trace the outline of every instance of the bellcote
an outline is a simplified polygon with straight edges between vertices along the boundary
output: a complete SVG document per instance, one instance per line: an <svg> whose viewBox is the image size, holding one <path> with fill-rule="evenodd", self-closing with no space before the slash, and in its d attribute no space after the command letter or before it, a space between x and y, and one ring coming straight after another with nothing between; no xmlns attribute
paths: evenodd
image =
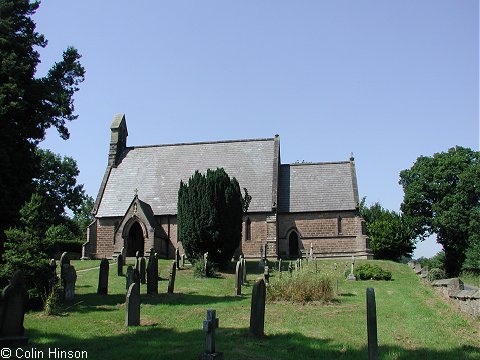
<svg viewBox="0 0 480 360"><path fill-rule="evenodd" d="M126 147L127 138L128 134L125 117L125 114L118 114L114 116L111 126L111 137L110 144L109 157L108 164L114 167L118 166L121 155Z"/></svg>

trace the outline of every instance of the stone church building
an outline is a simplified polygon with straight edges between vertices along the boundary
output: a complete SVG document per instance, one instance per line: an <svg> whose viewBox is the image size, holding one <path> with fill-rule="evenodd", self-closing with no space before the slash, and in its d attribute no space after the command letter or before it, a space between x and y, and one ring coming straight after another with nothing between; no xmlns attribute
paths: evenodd
<svg viewBox="0 0 480 360"><path fill-rule="evenodd" d="M267 244L267 257L272 258L294 258L309 252L311 246L315 255L320 258L356 257L371 258L364 222L359 215L359 199L354 160L320 163L282 164L280 157L280 139L277 134L274 138L127 147L128 130L124 114L114 116L111 128L111 136L107 167L93 209L95 220L87 229L87 241L83 247L83 258L116 257L124 246L128 256L134 256L137 251L147 256L152 247L161 257L173 258L175 249L182 244L177 235L177 199L180 180L186 181L198 170L203 173L208 169L224 168L230 177L236 177L241 187L247 189L252 198L248 211L244 216L242 238L238 252L242 252L247 258L260 257L263 245Z"/></svg>

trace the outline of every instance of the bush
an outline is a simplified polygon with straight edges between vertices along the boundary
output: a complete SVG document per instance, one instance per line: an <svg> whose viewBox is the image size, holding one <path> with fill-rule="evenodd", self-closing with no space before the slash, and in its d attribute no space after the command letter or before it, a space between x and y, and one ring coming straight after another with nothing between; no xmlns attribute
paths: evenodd
<svg viewBox="0 0 480 360"><path fill-rule="evenodd" d="M62 290L61 286L58 284L53 287L44 302L44 313L47 315L57 315L60 313L61 303L62 294Z"/></svg>
<svg viewBox="0 0 480 360"><path fill-rule="evenodd" d="M444 270L438 268L434 268L428 271L427 280L430 282L437 280L444 279L446 278L446 274Z"/></svg>
<svg viewBox="0 0 480 360"><path fill-rule="evenodd" d="M381 268L379 265L366 263L361 265L354 269L354 274L358 280L391 280L393 274L389 271Z"/></svg>
<svg viewBox="0 0 480 360"><path fill-rule="evenodd" d="M216 277L217 268L212 264L209 261L206 273L204 269L205 267L205 262L202 258L201 260L196 260L193 264L193 273L194 277L198 278L211 277Z"/></svg>
<svg viewBox="0 0 480 360"><path fill-rule="evenodd" d="M304 303L316 301L325 302L330 302L335 298L333 282L334 284L333 278L328 276L307 272L296 272L290 276L286 274L281 278L277 277L273 278L267 288L267 301L286 301L294 303Z"/></svg>

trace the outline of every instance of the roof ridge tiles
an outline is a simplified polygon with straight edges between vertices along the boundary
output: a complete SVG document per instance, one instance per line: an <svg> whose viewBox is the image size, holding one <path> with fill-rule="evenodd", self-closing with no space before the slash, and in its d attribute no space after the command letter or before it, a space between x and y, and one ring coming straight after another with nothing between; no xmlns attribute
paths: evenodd
<svg viewBox="0 0 480 360"><path fill-rule="evenodd" d="M276 139L274 138L258 138L254 139L248 139L230 140L208 141L195 142L187 143L162 144L152 145L146 145L132 146L126 147L129 149L143 148L166 147L176 146L197 145L219 144L228 143L241 143L252 142L269 141L273 141Z"/></svg>
<svg viewBox="0 0 480 360"><path fill-rule="evenodd" d="M348 160L344 161L340 161L322 162L311 162L295 163L285 164L281 164L281 166L295 166L314 165L321 165L340 164L348 164L351 162Z"/></svg>

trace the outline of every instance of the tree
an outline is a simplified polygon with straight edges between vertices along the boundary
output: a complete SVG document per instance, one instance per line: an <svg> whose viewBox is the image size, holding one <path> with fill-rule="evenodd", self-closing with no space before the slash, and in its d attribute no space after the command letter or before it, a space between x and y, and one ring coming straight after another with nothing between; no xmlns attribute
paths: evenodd
<svg viewBox="0 0 480 360"><path fill-rule="evenodd" d="M448 275L453 276L459 273L469 253L471 257L476 251L478 240L480 205L480 153L467 148L458 146L445 152L437 153L430 157L420 156L411 168L400 172L400 182L404 191L404 198L401 208L405 215L410 221L417 236L423 239L432 234L437 234L437 242L442 245L445 253L445 269Z"/></svg>
<svg viewBox="0 0 480 360"><path fill-rule="evenodd" d="M47 129L53 126L57 129L62 139L68 139L69 135L66 123L77 118L74 114L73 96L84 77L84 70L79 62L80 56L74 47L67 48L63 54L63 59L54 65L44 77L35 77L36 68L40 61L39 53L34 48L48 45L43 35L36 32L31 16L39 8L39 3L26 0L0 0L0 157L2 161L2 170L0 174L0 252L4 237L4 229L17 223L19 216L19 210L30 197L33 191L32 180L35 175L35 150L39 142L43 140Z"/></svg>
<svg viewBox="0 0 480 360"><path fill-rule="evenodd" d="M363 198L360 207L360 213L367 225L367 231L370 241L370 247L374 254L375 258L382 259L387 259L399 261L402 256L411 256L415 246L415 235L408 224L406 219L398 213L384 209L378 202L368 207L365 204L365 198Z"/></svg>
<svg viewBox="0 0 480 360"><path fill-rule="evenodd" d="M179 236L187 257L191 259L201 259L204 253L208 252L210 260L222 267L228 263L241 241L243 212L247 210L251 198L245 188L245 196L242 196L238 182L235 178L230 179L224 169L220 168L214 171L209 169L204 176L196 171L186 184L181 181L178 196L178 218Z"/></svg>

